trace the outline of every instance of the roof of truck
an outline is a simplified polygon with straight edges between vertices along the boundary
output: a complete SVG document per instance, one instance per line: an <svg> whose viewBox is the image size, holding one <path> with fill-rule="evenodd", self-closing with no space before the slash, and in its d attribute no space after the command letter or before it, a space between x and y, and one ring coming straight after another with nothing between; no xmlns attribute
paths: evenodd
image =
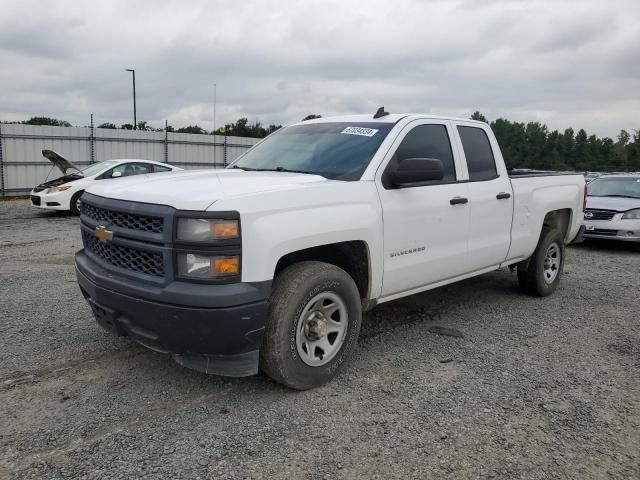
<svg viewBox="0 0 640 480"><path fill-rule="evenodd" d="M486 123L468 119L446 116L440 116L426 113L422 114L412 113L398 113L390 114L377 118L373 118L373 113L369 114L364 114L337 116L323 117L316 119L307 120L299 123L323 123L328 122L361 123L395 123L406 117L413 117L423 119L433 119L458 121L473 122L486 125Z"/></svg>

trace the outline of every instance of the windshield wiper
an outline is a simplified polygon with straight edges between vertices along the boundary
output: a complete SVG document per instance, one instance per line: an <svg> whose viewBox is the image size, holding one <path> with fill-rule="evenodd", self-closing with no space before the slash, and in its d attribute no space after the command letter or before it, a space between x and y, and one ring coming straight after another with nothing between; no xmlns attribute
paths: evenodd
<svg viewBox="0 0 640 480"><path fill-rule="evenodd" d="M258 172L274 171L290 173L298 173L303 174L318 175L322 176L321 174L302 170L290 169L280 166L273 168L254 168L235 165L230 168L235 169L240 169L248 171L260 171Z"/></svg>
<svg viewBox="0 0 640 480"><path fill-rule="evenodd" d="M274 171L277 171L291 173L295 173L308 174L317 175L317 174L312 172L301 170L290 169L283 167L279 166L274 169Z"/></svg>

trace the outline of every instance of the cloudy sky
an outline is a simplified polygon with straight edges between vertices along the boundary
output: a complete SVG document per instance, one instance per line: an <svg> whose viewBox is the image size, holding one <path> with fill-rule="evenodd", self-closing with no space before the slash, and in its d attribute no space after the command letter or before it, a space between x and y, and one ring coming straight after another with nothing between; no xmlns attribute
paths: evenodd
<svg viewBox="0 0 640 480"><path fill-rule="evenodd" d="M640 129L640 0L551 1L521 0L268 1L52 1L0 0L0 120L22 120L35 114L56 117L78 125L88 125L91 112L98 122L126 123L132 120L131 75L124 68L136 68L138 119L162 127L166 118L175 127L197 124L211 130L213 122L213 83L217 84L217 118L220 125L243 116L269 124L295 122L310 113L333 114L374 112L380 104L393 112L424 112L465 117L478 108L491 120L500 116L519 121L540 120L552 128L581 127L600 135L615 135L621 128Z"/></svg>

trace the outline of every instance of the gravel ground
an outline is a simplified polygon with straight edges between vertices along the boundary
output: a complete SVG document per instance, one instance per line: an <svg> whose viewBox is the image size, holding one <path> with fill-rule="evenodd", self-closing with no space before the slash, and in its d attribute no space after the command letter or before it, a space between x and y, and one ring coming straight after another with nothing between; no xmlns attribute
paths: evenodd
<svg viewBox="0 0 640 480"><path fill-rule="evenodd" d="M307 478L312 479L337 478L640 478L640 252L628 246L589 244L569 248L565 274L558 292L545 300L520 294L515 276L504 270L381 306L366 315L360 344L354 358L334 381L314 391L293 393L262 375L244 379L225 379L192 372L175 364L170 357L149 351L126 339L111 337L97 326L75 283L72 254L81 246L77 217L33 211L24 200L0 203L0 478ZM436 326L461 331L462 338L438 334Z"/></svg>

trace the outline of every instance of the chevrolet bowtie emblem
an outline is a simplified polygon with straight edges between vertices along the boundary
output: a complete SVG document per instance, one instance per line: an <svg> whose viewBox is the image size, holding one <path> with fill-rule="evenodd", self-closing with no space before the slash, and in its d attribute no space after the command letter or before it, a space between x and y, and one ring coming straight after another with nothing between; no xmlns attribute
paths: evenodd
<svg viewBox="0 0 640 480"><path fill-rule="evenodd" d="M100 225L96 227L95 232L97 238L102 242L111 241L113 237L113 232L108 230L107 230L105 226Z"/></svg>

